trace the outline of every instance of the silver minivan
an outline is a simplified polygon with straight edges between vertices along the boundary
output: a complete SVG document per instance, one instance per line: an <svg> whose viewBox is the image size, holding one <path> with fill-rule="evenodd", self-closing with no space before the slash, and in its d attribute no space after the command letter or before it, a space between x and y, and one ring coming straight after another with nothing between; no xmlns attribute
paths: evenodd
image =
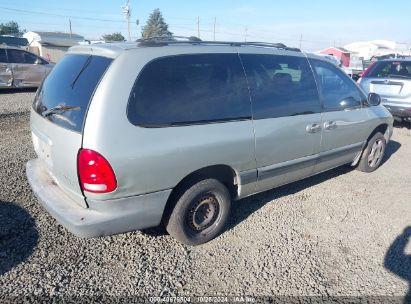
<svg viewBox="0 0 411 304"><path fill-rule="evenodd" d="M378 94L366 95L341 69L317 56L307 54L280 44L183 41L153 39L135 43L107 44L73 47L51 72L37 92L31 112L31 126L34 148L39 158L27 162L27 176L33 190L46 210L70 231L82 237L96 237L151 227L163 224L171 235L183 243L195 245L209 241L221 233L230 214L231 202L264 191L349 163L365 172L374 171L381 163L386 145L391 137L393 118L381 104Z"/></svg>
<svg viewBox="0 0 411 304"><path fill-rule="evenodd" d="M44 59L32 53L16 47L0 45L0 88L9 88L38 87L54 66L54 63L51 63Z"/></svg>

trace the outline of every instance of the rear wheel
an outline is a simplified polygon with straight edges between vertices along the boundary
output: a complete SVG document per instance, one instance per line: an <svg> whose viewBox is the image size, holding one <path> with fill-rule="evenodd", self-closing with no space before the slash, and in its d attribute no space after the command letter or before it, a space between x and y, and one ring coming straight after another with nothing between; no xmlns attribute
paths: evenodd
<svg viewBox="0 0 411 304"><path fill-rule="evenodd" d="M363 153L357 169L364 172L372 172L376 170L380 165L382 161L384 154L386 146L386 141L384 136L382 133L378 132L369 140L365 149Z"/></svg>
<svg viewBox="0 0 411 304"><path fill-rule="evenodd" d="M175 206L165 224L167 232L181 242L188 245L198 245L209 241L219 235L223 230L229 214L231 206L231 200L229 191L222 183L214 179L205 179L187 187L177 199Z"/></svg>

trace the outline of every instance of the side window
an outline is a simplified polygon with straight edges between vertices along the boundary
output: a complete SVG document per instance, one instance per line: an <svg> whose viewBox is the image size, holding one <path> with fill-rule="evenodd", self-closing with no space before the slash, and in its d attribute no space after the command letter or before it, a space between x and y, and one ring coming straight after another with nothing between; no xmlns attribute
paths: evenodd
<svg viewBox="0 0 411 304"><path fill-rule="evenodd" d="M200 54L198 55L181 55L161 58L148 63L143 69L134 85L130 97L127 112L130 122L136 125L151 127L173 125L181 125L195 123L204 123L208 122L251 118L251 106L245 76L237 54Z"/></svg>
<svg viewBox="0 0 411 304"><path fill-rule="evenodd" d="M10 64L11 63L25 63L24 51L12 49L8 49L8 55Z"/></svg>
<svg viewBox="0 0 411 304"><path fill-rule="evenodd" d="M21 50L9 49L8 51L9 61L12 63L30 64L34 64L37 59L37 56L28 52L23 51Z"/></svg>
<svg viewBox="0 0 411 304"><path fill-rule="evenodd" d="M37 61L38 57L35 55L28 52L24 52L24 59L26 64L33 64Z"/></svg>
<svg viewBox="0 0 411 304"><path fill-rule="evenodd" d="M337 111L341 110L361 107L362 101L366 98L357 87L349 78L345 73L331 64L318 60L310 60L314 69L316 75L320 93L323 101L324 111Z"/></svg>
<svg viewBox="0 0 411 304"><path fill-rule="evenodd" d="M6 51L5 49L1 49L0 47L0 63L6 63L8 62L7 58Z"/></svg>
<svg viewBox="0 0 411 304"><path fill-rule="evenodd" d="M306 58L290 56L268 55L240 54L245 68L250 87L253 106L253 118L258 119L271 118L289 116L318 113L321 111L321 105L319 99L314 77Z"/></svg>

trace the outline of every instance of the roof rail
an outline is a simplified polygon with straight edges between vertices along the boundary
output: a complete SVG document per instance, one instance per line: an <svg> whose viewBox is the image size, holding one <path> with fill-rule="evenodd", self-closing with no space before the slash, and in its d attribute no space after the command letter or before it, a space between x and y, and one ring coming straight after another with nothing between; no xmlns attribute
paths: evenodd
<svg viewBox="0 0 411 304"><path fill-rule="evenodd" d="M203 45L218 45L241 46L250 46L269 47L286 50L301 52L301 50L297 48L289 47L281 43L254 42L240 42L218 41L204 41L194 36L190 37L178 36L161 36L159 37L145 38L137 40L139 46L150 47L156 47L168 45L182 44Z"/></svg>

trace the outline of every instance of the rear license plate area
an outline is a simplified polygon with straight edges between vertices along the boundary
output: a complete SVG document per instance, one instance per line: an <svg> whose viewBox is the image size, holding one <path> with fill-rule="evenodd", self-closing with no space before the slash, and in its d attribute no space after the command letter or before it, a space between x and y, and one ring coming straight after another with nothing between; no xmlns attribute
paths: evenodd
<svg viewBox="0 0 411 304"><path fill-rule="evenodd" d="M51 170L52 167L52 161L51 154L52 148L51 150L51 145L43 140L33 132L32 133L32 139L34 148L36 153L40 159L44 160L47 165Z"/></svg>
<svg viewBox="0 0 411 304"><path fill-rule="evenodd" d="M377 84L373 84L372 91L375 93L382 95L395 95L399 94L402 87L400 86L402 85L389 85Z"/></svg>

